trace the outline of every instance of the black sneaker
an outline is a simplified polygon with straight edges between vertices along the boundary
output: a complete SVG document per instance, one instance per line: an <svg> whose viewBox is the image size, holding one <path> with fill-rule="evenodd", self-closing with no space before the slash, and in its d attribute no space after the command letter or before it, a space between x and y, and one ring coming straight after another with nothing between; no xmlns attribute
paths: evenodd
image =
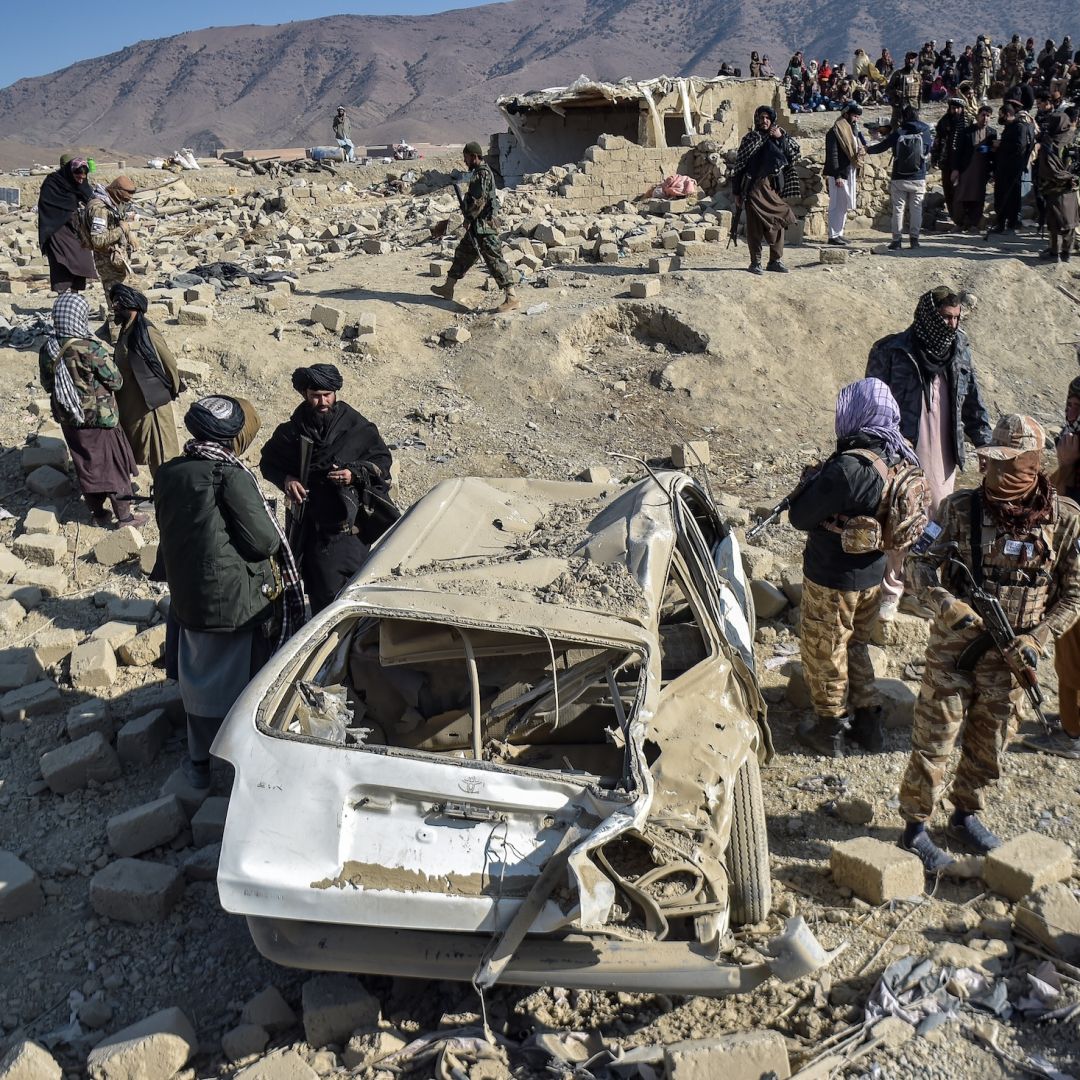
<svg viewBox="0 0 1080 1080"><path fill-rule="evenodd" d="M770 260L765 267L766 271L788 274L789 270L781 260Z"/></svg>
<svg viewBox="0 0 1080 1080"><path fill-rule="evenodd" d="M900 847L916 855L922 863L927 874L935 875L939 874L953 864L954 860L948 853L936 845L924 827L911 840L906 842L902 836L899 843Z"/></svg>
<svg viewBox="0 0 1080 1080"><path fill-rule="evenodd" d="M830 758L840 758L844 756L844 738L850 722L848 717L832 718L815 716L811 719L801 720L796 729L796 737L799 742L820 756Z"/></svg>
<svg viewBox="0 0 1080 1080"><path fill-rule="evenodd" d="M833 237L828 240L828 245L845 247L849 246L849 242L841 236Z"/></svg>
<svg viewBox="0 0 1080 1080"><path fill-rule="evenodd" d="M888 250L893 251L900 250L902 246L902 240L894 240L888 244Z"/></svg>
<svg viewBox="0 0 1080 1080"><path fill-rule="evenodd" d="M747 269L752 274L757 275L761 275L763 272L761 267L759 263L751 263Z"/></svg>
<svg viewBox="0 0 1080 1080"><path fill-rule="evenodd" d="M989 830L973 812L962 816L955 814L950 818L945 834L956 843L977 854L984 855L1002 845L1002 840Z"/></svg>
<svg viewBox="0 0 1080 1080"><path fill-rule="evenodd" d="M909 249L917 249L921 247L919 239L916 237L911 237L909 240Z"/></svg>

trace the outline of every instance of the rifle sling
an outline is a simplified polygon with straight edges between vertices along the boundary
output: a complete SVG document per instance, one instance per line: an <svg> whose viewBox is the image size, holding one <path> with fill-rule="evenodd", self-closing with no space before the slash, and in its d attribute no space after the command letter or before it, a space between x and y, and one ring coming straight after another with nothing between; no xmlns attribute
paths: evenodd
<svg viewBox="0 0 1080 1080"><path fill-rule="evenodd" d="M971 642L962 651L955 664L956 671L972 672L981 658L996 645L990 631L983 631Z"/></svg>

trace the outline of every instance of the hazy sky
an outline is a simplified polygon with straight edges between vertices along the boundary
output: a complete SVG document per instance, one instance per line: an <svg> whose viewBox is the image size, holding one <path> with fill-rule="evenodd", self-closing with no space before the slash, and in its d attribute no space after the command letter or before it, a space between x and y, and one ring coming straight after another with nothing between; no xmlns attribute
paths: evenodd
<svg viewBox="0 0 1080 1080"><path fill-rule="evenodd" d="M0 64L0 87L23 78L46 74L81 60L113 52L140 40L156 38L207 27L257 23L272 24L338 14L418 15L490 3L494 0L339 0L330 3L322 0L191 0L181 3L162 3L158 0L131 0L127 4L97 6L73 0L55 0L51 2L4 0L0 5L0 29L5 43Z"/></svg>

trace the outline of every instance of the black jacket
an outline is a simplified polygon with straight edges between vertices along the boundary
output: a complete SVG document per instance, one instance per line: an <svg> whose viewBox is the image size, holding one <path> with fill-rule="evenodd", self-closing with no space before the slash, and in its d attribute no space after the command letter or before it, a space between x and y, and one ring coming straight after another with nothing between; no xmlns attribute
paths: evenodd
<svg viewBox="0 0 1080 1080"><path fill-rule="evenodd" d="M913 326L904 331L881 339L871 347L865 376L878 378L888 384L898 404L901 416L900 425L902 433L916 448L927 384L917 360ZM958 331L951 361L946 370L951 397L954 439L954 454L959 468L963 467L966 457L964 443L965 433L975 447L987 446L991 440L991 428L987 411L981 399L969 343L964 331Z"/></svg>
<svg viewBox="0 0 1080 1080"><path fill-rule="evenodd" d="M826 133L825 144L825 162L821 175L828 177L848 179L849 171L853 164L836 133L832 128ZM865 146L865 140L862 133L853 128L853 136L857 146L860 142Z"/></svg>
<svg viewBox="0 0 1080 1080"><path fill-rule="evenodd" d="M981 152L980 147L986 147L985 153L991 156L992 165L992 146L999 134L995 128L988 126L985 130L985 135L980 139L978 135L979 128L973 123L966 124L957 142L957 150L952 165L953 169L962 172L969 167L976 155Z"/></svg>
<svg viewBox="0 0 1080 1080"><path fill-rule="evenodd" d="M994 171L996 181L1015 182L1027 167L1035 141L1035 137L1031 124L1017 120L1003 125L1000 135L999 145L994 155Z"/></svg>
<svg viewBox="0 0 1080 1080"><path fill-rule="evenodd" d="M808 533L803 556L804 576L822 587L846 591L861 591L881 584L886 564L884 551L854 555L843 551L840 534L823 526L823 522L837 515L849 517L876 514L882 497L884 481L872 464L861 457L844 452L853 449L869 449L881 455L890 467L896 460L879 440L859 434L838 442L837 451L789 508L789 521L795 527Z"/></svg>

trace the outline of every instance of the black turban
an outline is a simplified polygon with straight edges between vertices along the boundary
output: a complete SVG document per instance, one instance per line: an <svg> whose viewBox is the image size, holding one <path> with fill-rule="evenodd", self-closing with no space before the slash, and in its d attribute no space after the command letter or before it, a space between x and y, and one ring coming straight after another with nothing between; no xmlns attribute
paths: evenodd
<svg viewBox="0 0 1080 1080"><path fill-rule="evenodd" d="M185 425L196 440L230 444L243 429L245 424L245 416L242 406L235 398L223 396L209 396L196 401L189 409L185 417Z"/></svg>
<svg viewBox="0 0 1080 1080"><path fill-rule="evenodd" d="M343 386L343 380L337 367L331 364L317 364L307 367L300 367L294 370L292 377L292 384L295 390L302 394L307 390L326 391L337 391Z"/></svg>
<svg viewBox="0 0 1080 1080"><path fill-rule="evenodd" d="M113 306L121 310L135 313L129 340L129 353L134 357L142 360L152 375L164 384L168 391L170 398L174 396L171 378L165 369L150 336L149 325L146 315L148 304L146 296L135 289L122 283L115 283L108 292Z"/></svg>
<svg viewBox="0 0 1080 1080"><path fill-rule="evenodd" d="M770 120L775 122L777 115L776 111L771 107L767 105L761 105L756 109L754 114L755 118L764 115L768 116Z"/></svg>

